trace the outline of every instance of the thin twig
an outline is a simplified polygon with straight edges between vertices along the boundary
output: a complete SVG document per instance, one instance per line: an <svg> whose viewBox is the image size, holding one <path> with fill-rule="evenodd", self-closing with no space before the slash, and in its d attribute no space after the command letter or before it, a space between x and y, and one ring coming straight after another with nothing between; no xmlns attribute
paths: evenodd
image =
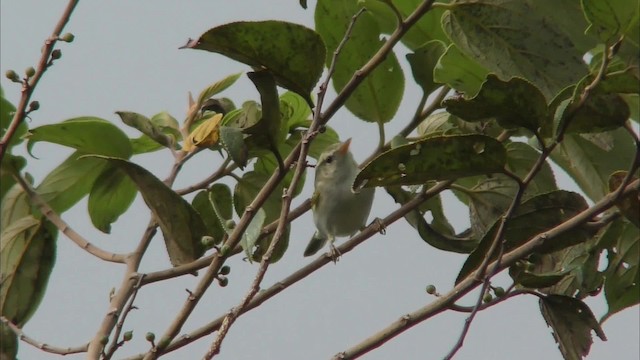
<svg viewBox="0 0 640 360"><path fill-rule="evenodd" d="M114 338L110 347L106 353L104 357L105 360L111 359L116 350L125 342L123 341L118 341L126 319L131 310L136 308L134 305L135 299L141 286L141 283L145 275L139 277L134 289L133 293L129 300L127 305L124 310L116 326L116 330L114 336Z"/></svg>
<svg viewBox="0 0 640 360"><path fill-rule="evenodd" d="M0 161L3 159L10 141L19 127L25 120L27 113L27 107L30 101L32 95L39 81L45 72L51 65L51 54L58 40L61 33L68 22L72 13L80 0L70 0L66 6L64 11L52 33L47 39L41 51L41 55L34 75L27 80L26 78L23 82L22 94L11 122L6 132L0 140Z"/></svg>
<svg viewBox="0 0 640 360"><path fill-rule="evenodd" d="M230 156L224 160L222 165L213 173L205 179L197 183L192 185L185 188L176 190L177 195L185 195L195 191L207 188L210 184L229 174L238 167L236 164L229 166L231 160Z"/></svg>
<svg viewBox="0 0 640 360"><path fill-rule="evenodd" d="M74 347L70 347L66 348L50 345L46 343L38 341L27 335L17 326L4 316L0 316L0 322L7 327L22 341L43 351L54 354L63 355L68 355L73 354L82 353L87 351L88 344L80 346Z"/></svg>
<svg viewBox="0 0 640 360"><path fill-rule="evenodd" d="M451 181L443 181L438 183L425 192L419 194L383 219L378 222L372 223L356 235L338 247L338 250L343 256L368 239L379 232L381 226L387 227L405 215L419 206L433 196L445 189L450 185ZM243 311L243 313L252 310L289 287L304 279L308 276L333 261L327 252L317 257L316 259L270 287L258 293L248 304ZM163 353L167 353L185 346L219 329L227 315L220 317L206 325L193 331L186 335L177 339L165 348ZM142 354L127 359L140 359L144 356Z"/></svg>
<svg viewBox="0 0 640 360"><path fill-rule="evenodd" d="M58 228L58 230L77 245L88 253L102 260L117 263L125 263L126 255L122 254L112 253L92 244L67 224L44 200L29 183L19 173L13 173L14 179L18 182L25 192L33 205L37 206L43 215L53 224Z"/></svg>

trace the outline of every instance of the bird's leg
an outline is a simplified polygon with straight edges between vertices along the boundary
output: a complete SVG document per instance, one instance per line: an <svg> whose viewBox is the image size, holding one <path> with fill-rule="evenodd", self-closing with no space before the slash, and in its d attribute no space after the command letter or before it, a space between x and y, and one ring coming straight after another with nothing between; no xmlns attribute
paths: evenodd
<svg viewBox="0 0 640 360"><path fill-rule="evenodd" d="M329 253L328 251L329 256L334 263L335 265L339 259L342 254L340 252L336 247L334 244L335 238L331 238L330 240L329 238Z"/></svg>

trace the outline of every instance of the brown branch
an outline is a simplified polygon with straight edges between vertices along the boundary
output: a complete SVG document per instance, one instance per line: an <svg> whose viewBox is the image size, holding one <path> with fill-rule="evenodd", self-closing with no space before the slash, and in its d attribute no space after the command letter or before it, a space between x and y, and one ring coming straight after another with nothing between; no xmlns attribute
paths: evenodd
<svg viewBox="0 0 640 360"><path fill-rule="evenodd" d="M126 255L109 252L91 243L67 224L44 200L29 183L19 173L13 173L14 179L18 182L25 192L32 204L39 208L42 214L53 224L58 228L58 230L77 245L88 253L102 260L117 263L125 263Z"/></svg>
<svg viewBox="0 0 640 360"><path fill-rule="evenodd" d="M347 253L363 242L379 232L381 225L386 227L395 222L433 196L445 189L450 185L451 181L443 181L438 183L425 192L418 195L383 219L372 223L356 235L337 248L343 256ZM265 290L258 293L248 304L245 308L242 313L247 312L259 306L266 301L275 296L284 290L300 281L329 263L333 264L333 260L328 252L321 255L311 262ZM219 329L227 315L218 318L206 325L195 330L184 336L177 339L167 346L163 352L166 353L176 350L189 344ZM143 354L128 358L130 360L143 358Z"/></svg>
<svg viewBox="0 0 640 360"><path fill-rule="evenodd" d="M21 328L11 322L10 320L3 316L0 316L0 323L6 326L22 341L43 351L54 354L63 355L68 355L73 354L82 353L87 351L88 344L83 345L81 346L64 348L55 346L42 342L36 340L30 337L23 332Z"/></svg>
<svg viewBox="0 0 640 360"><path fill-rule="evenodd" d="M41 51L41 56L38 62L35 74L31 78L23 80L22 94L11 122L6 132L0 140L0 161L4 158L8 145L18 128L24 121L28 112L27 107L30 101L32 95L38 83L45 72L51 64L51 54L60 35L67 23L79 0L70 0L67 5L63 13L49 38L45 40L45 44Z"/></svg>
<svg viewBox="0 0 640 360"><path fill-rule="evenodd" d="M404 316L358 344L334 356L334 359L355 359L378 347L412 327L448 309L458 300L483 283L477 280L479 274L477 270L458 283L453 289L430 304ZM640 180L635 180L620 192L619 196L615 193L611 193L604 197L594 205L561 224L543 233L537 235L519 247L505 254L500 262L494 261L489 266L498 266L498 271L504 270L520 259L534 252L539 246L587 222L595 216L614 206L620 196L626 196L640 188Z"/></svg>
<svg viewBox="0 0 640 360"><path fill-rule="evenodd" d="M135 299L141 286L141 282L145 276L140 276L137 281L133 293L128 302L120 319L117 323L114 338L110 347L104 356L104 359L111 359L115 352L126 340L118 341L126 319L131 310L137 307L134 306Z"/></svg>

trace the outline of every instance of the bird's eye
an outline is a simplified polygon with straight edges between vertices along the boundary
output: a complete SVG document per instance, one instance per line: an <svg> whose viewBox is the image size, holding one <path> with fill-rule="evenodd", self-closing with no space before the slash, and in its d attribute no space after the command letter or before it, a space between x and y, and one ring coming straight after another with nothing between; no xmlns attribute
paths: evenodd
<svg viewBox="0 0 640 360"><path fill-rule="evenodd" d="M330 156L328 156L325 160L326 163L329 164L333 162L334 158L331 154Z"/></svg>

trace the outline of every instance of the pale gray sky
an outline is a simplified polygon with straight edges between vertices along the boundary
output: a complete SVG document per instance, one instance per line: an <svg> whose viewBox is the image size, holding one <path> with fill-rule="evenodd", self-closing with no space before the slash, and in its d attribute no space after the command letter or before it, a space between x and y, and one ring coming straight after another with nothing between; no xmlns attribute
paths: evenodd
<svg viewBox="0 0 640 360"><path fill-rule="evenodd" d="M302 10L296 0L258 1L129 1L81 2L66 29L77 36L73 44L60 44L64 55L43 77L34 97L42 106L31 119L31 127L84 115L98 116L120 125L115 110L135 111L149 116L164 110L182 120L187 107L187 91L198 92L207 85L234 72L247 71L248 67L215 54L177 48L210 28L235 20L282 19L312 26L313 10ZM435 284L441 293L450 289L465 257L427 247L402 219L387 229L387 234L375 236L347 255L336 265L329 265L239 319L223 345L220 359L325 359L365 339L399 317L428 303L433 299L423 291L427 284ZM43 342L63 347L84 344L92 337L107 310L109 290L121 282L124 267L99 261L61 235L58 240L58 257L45 298L37 312L24 329L27 334ZM560 353L539 312L537 299L521 296L479 313L456 359L561 359ZM50 34L67 1L4 0L0 2L0 71L13 69L20 73L28 66L35 65L44 39ZM148 331L161 335L186 297L185 288L192 288L198 279L189 276L143 287L136 301L139 309L130 314L124 330L134 330L134 339L119 351L116 359L147 350L144 334ZM457 340L466 315L446 312L409 330L363 358L368 359L438 359L445 355ZM138 241L148 220L148 211L139 197L133 207L113 227L111 236L100 233L91 226L86 213L86 199L62 217L79 232L101 247L117 252L130 251ZM234 258L228 288L212 287L183 329L187 332L226 312L242 298L258 267ZM609 319L603 327L610 341L595 339L589 359L638 359L639 313L637 306ZM309 262L301 255L314 228L309 214L294 223L289 250L283 260L271 267L263 283L267 287ZM373 148L372 138L377 138L376 126L359 121L343 109L330 123L344 138L353 137L356 158L363 159ZM27 170L38 181L71 152L67 148L38 143ZM205 178L220 160L216 154L198 155L178 178L177 187ZM170 267L160 235L152 243L140 271L152 271ZM164 179L173 160L167 151L133 159ZM409 88L397 117L387 128L389 134L403 126L419 96L416 86ZM210 336L165 357L169 359L200 359L213 340ZM259 96L245 76L224 94L238 103ZM378 190L371 217L383 216L397 207L385 192ZM21 342L19 356L20 360L56 358ZM467 215L451 200L446 205L457 229L463 229ZM20 88L3 77L0 82L9 101L17 103ZM588 301L598 318L607 310L604 302ZM302 196L293 202L298 205L311 191L308 183ZM497 284L509 285L505 276L497 278ZM571 182L559 177L563 187ZM128 134L138 136L134 130L124 129ZM405 72L408 84L412 82L410 73ZM466 298L464 304L470 304L475 298ZM65 358L80 359L84 356L73 355Z"/></svg>

